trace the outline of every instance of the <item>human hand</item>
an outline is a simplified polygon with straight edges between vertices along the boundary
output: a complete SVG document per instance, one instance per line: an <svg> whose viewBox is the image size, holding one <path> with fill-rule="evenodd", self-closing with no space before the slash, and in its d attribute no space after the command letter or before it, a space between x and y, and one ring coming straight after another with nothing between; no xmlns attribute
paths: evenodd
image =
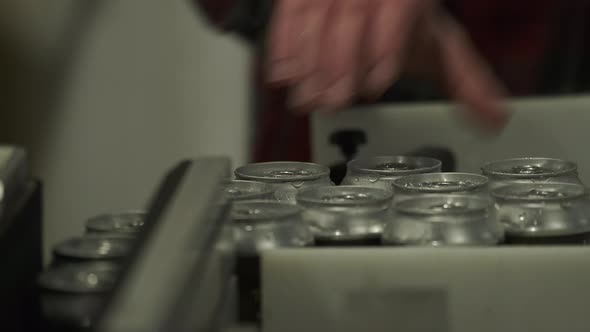
<svg viewBox="0 0 590 332"><path fill-rule="evenodd" d="M377 98L393 85L403 71L425 75L431 79L443 82L451 96L462 103L470 115L485 127L494 129L501 128L506 122L508 117L503 105L504 91L485 63L479 56L460 25L440 8L437 0L275 0L275 11L272 19L268 53L268 82L289 88L291 108L299 112L308 112L314 110L336 110L347 106L359 97Z"/></svg>

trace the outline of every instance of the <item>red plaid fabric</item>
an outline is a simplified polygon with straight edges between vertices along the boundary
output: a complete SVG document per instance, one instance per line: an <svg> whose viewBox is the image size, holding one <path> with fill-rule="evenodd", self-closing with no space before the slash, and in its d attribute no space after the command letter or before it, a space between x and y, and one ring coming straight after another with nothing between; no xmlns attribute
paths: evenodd
<svg viewBox="0 0 590 332"><path fill-rule="evenodd" d="M530 93L535 89L536 77L547 50L548 43L556 26L560 9L559 1L553 0L503 0L481 1L450 0L450 6L454 11L456 18L464 25L475 45L486 60L490 62L513 94L525 94Z"/></svg>
<svg viewBox="0 0 590 332"><path fill-rule="evenodd" d="M286 95L285 91L271 89L264 83L261 61L257 61L253 81L255 85L259 86L262 93L258 96L262 110L258 115L253 161L257 162L278 160L299 161L309 161L311 157L309 116L296 116L286 110ZM196 0L197 5L201 7L209 19L218 27L225 28L229 16L238 0Z"/></svg>

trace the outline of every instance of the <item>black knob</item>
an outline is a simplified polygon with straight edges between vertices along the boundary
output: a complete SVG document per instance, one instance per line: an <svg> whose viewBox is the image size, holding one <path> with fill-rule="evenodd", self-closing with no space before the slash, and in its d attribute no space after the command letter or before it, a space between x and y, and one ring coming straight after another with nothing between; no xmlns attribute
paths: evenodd
<svg viewBox="0 0 590 332"><path fill-rule="evenodd" d="M346 161L352 160L358 151L359 144L360 145L366 144L367 138L365 132L359 129L345 129L334 132L330 136L330 143L339 146L341 151L344 156Z"/></svg>

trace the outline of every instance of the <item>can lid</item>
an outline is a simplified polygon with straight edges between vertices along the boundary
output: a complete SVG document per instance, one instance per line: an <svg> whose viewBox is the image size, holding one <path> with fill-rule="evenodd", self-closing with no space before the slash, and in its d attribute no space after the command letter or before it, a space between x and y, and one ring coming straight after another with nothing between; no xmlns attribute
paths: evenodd
<svg viewBox="0 0 590 332"><path fill-rule="evenodd" d="M577 165L573 162L558 159L548 158L516 158L512 159L509 159L491 162L482 167L482 171L484 175L491 176L520 179L553 177L565 175L573 173L577 171Z"/></svg>
<svg viewBox="0 0 590 332"><path fill-rule="evenodd" d="M309 181L318 179L324 177L328 177L330 172L329 168L325 166L312 163L296 162L267 162L263 163L259 163L246 165L238 168L235 171L236 178L246 180L251 180L269 183L274 183L300 181Z"/></svg>
<svg viewBox="0 0 590 332"><path fill-rule="evenodd" d="M273 194L273 189L266 183L254 181L242 180L232 180L224 183L222 191L223 191L223 195L232 201L248 200L263 199L269 197Z"/></svg>
<svg viewBox="0 0 590 332"><path fill-rule="evenodd" d="M89 236L72 238L62 242L54 248L54 253L56 256L69 257L81 259L112 259L126 257L130 252L134 243L134 239L130 237L114 236L100 236Z"/></svg>
<svg viewBox="0 0 590 332"><path fill-rule="evenodd" d="M94 232L130 233L138 233L143 229L146 213L142 211L133 211L127 212L100 215L90 218L86 223L86 230Z"/></svg>
<svg viewBox="0 0 590 332"><path fill-rule="evenodd" d="M38 281L40 286L45 289L69 293L99 293L111 290L115 284L119 270L115 264L102 262L98 263L86 263L65 265L49 269L41 274Z"/></svg>
<svg viewBox="0 0 590 332"><path fill-rule="evenodd" d="M348 169L353 172L367 174L378 174L384 176L401 176L414 174L439 172L442 164L439 160L431 158L422 157L400 156L375 156L377 157L364 158L352 160L348 164Z"/></svg>
<svg viewBox="0 0 590 332"><path fill-rule="evenodd" d="M437 173L419 174L407 176L394 180L393 185L397 192L430 193L449 193L468 192L484 188L488 182L488 178L482 175L467 173L459 173L452 172L448 173Z"/></svg>
<svg viewBox="0 0 590 332"><path fill-rule="evenodd" d="M360 186L328 186L312 188L301 191L297 194L297 203L305 208L318 207L381 207L386 208L391 204L392 196L391 192L377 188Z"/></svg>

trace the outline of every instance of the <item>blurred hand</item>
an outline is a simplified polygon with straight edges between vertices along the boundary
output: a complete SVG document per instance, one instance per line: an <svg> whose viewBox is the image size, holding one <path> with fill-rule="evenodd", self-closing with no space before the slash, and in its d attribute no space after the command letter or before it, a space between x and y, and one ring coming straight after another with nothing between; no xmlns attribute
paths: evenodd
<svg viewBox="0 0 590 332"><path fill-rule="evenodd" d="M275 0L275 11L272 19L268 53L268 80L273 84L290 88L290 106L297 112L308 112L314 110L338 110L348 105L359 97L374 99L382 95L393 84L403 71L419 75L426 75L431 79L443 82L452 97L463 103L471 115L483 125L492 129L502 128L508 117L503 107L504 92L502 87L479 56L460 25L440 8L437 0Z"/></svg>

